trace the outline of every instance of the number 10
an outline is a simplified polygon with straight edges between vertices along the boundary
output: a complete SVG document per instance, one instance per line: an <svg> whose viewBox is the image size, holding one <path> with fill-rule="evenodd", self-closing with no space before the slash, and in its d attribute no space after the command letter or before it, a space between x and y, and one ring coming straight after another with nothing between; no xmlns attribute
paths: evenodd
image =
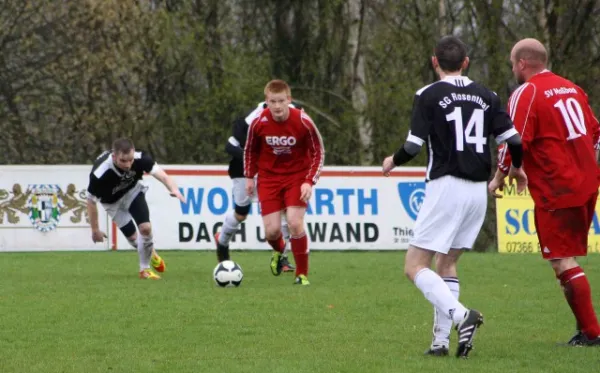
<svg viewBox="0 0 600 373"><path fill-rule="evenodd" d="M579 103L576 99L571 97L564 101L561 99L553 106L558 108L563 118L565 124L569 133L567 140L572 140L587 134L587 133L583 111ZM576 128L580 132L576 133Z"/></svg>

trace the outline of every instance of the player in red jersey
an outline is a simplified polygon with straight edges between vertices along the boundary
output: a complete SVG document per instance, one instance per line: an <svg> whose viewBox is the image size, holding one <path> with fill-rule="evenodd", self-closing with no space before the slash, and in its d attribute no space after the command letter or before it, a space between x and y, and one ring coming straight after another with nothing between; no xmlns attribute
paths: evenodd
<svg viewBox="0 0 600 373"><path fill-rule="evenodd" d="M599 183L598 154L599 124L590 107L586 93L572 82L547 70L547 52L543 45L535 39L523 39L514 46L511 53L513 74L521 85L509 98L508 109L516 129L521 133L524 151L523 166L529 180L529 189L535 204L534 212L536 229L543 257L549 261L559 281L577 322L578 333L569 341L569 345L600 345L600 329L592 303L590 286L585 274L574 258L587 255L588 235L596 205ZM510 156L505 148L501 148L496 175L489 185L489 191L497 197L496 189L502 189L504 178L510 164Z"/></svg>
<svg viewBox="0 0 600 373"><path fill-rule="evenodd" d="M308 285L308 257L309 251L307 237L304 228L304 219L307 203L312 194L312 187L317 183L324 161L324 149L321 136L316 126L304 111L289 107L291 100L291 91L287 83L281 80L272 80L266 86L264 91L267 107L250 125L244 152L244 175L246 179L246 192L251 196L254 192L255 182L253 177L257 174L257 192L267 240L274 251L271 261L271 270L274 275L279 275L282 270L281 256L285 246L281 231L281 213L285 211L290 233L291 248L296 264L296 275L295 284Z"/></svg>

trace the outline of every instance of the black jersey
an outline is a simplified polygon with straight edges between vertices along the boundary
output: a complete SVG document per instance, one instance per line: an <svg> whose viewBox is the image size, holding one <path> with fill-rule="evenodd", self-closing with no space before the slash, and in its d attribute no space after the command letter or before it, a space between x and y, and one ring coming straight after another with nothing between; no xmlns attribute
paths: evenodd
<svg viewBox="0 0 600 373"><path fill-rule="evenodd" d="M417 90L414 101L410 130L407 141L422 145L426 143L428 155L426 178L432 180L448 175L472 181L487 181L491 173L491 154L488 140L492 134L499 144L517 133L511 120L498 97L494 92L464 76L449 76L444 79Z"/></svg>
<svg viewBox="0 0 600 373"><path fill-rule="evenodd" d="M232 156L229 164L228 173L231 178L244 178L243 165L243 154L249 126L255 118L257 118L267 106L266 102L260 102L254 110L250 112L247 116L238 118L234 122L232 131L232 135L228 140L226 147L226 152ZM293 103L288 106L294 108L301 108L298 104Z"/></svg>
<svg viewBox="0 0 600 373"><path fill-rule="evenodd" d="M105 151L96 159L89 176L89 183L87 191L89 195L102 203L112 204L116 202L121 198L139 182L145 173L150 173L156 165L152 157L143 151L135 151L134 160L130 170L124 171L117 168L113 161L110 151Z"/></svg>

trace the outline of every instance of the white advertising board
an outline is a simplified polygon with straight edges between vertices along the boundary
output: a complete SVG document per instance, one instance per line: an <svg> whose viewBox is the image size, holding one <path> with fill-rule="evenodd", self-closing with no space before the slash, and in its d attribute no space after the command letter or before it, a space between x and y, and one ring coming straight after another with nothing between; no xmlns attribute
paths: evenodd
<svg viewBox="0 0 600 373"><path fill-rule="evenodd" d="M424 194L424 168L403 168L396 171L388 178L381 176L380 167L325 167L319 182L314 188L305 220L311 249L406 249L416 215ZM231 181L227 175L225 167L186 167L164 166L176 180L187 202L181 203L168 196L162 184L148 177L147 182L150 186L147 196L155 229L154 236L158 248L197 249L215 249L213 236L226 216L234 206L231 196ZM253 203L250 215L231 244L231 249L269 249L264 240L264 233L257 203ZM123 248L128 245L122 235L118 235L117 248Z"/></svg>
<svg viewBox="0 0 600 373"><path fill-rule="evenodd" d="M424 168L399 168L389 177L383 177L379 167L325 167L319 182L314 188L306 216L306 228L312 250L399 250L407 248L413 225L424 195ZM1 166L0 174L0 251L67 250L132 250L125 238L114 225L108 223L102 207L98 205L102 229L108 233L109 239L106 244L92 244L85 212L85 191L90 166ZM150 187L147 194L157 249L213 250L215 246L213 234L233 207L231 195L231 182L225 166L189 166L163 165L167 172L175 178L186 200L184 204L169 196L164 186L150 176L143 178ZM250 214L231 244L231 249L268 250L257 203L253 203ZM44 212L36 227L30 218L33 209L31 199L39 190L34 185L53 185L55 192L45 190ZM59 219L52 224L52 211L60 211ZM42 224L56 225L44 233ZM13 189L20 184L21 194Z"/></svg>
<svg viewBox="0 0 600 373"><path fill-rule="evenodd" d="M91 239L89 224L87 220L86 191L91 166L70 165L58 166L0 166L0 251L36 251L109 250L109 242L94 244ZM99 207L99 220L101 229L106 231L108 224L106 213Z"/></svg>

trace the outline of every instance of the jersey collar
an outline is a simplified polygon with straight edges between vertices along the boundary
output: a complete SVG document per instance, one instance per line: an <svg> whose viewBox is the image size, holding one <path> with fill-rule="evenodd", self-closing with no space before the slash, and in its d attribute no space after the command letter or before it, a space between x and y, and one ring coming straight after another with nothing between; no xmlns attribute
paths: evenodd
<svg viewBox="0 0 600 373"><path fill-rule="evenodd" d="M539 76L546 75L544 74L549 74L553 73L551 71L547 69L543 69L543 70L531 76L527 81L528 82L529 82L533 79L537 78Z"/></svg>
<svg viewBox="0 0 600 373"><path fill-rule="evenodd" d="M548 69L543 69L543 70L535 74L534 76L539 75L546 73L550 73L551 71Z"/></svg>
<svg viewBox="0 0 600 373"><path fill-rule="evenodd" d="M466 76L460 76L452 75L450 76L446 76L442 81L452 84L456 86L466 86L473 82Z"/></svg>

